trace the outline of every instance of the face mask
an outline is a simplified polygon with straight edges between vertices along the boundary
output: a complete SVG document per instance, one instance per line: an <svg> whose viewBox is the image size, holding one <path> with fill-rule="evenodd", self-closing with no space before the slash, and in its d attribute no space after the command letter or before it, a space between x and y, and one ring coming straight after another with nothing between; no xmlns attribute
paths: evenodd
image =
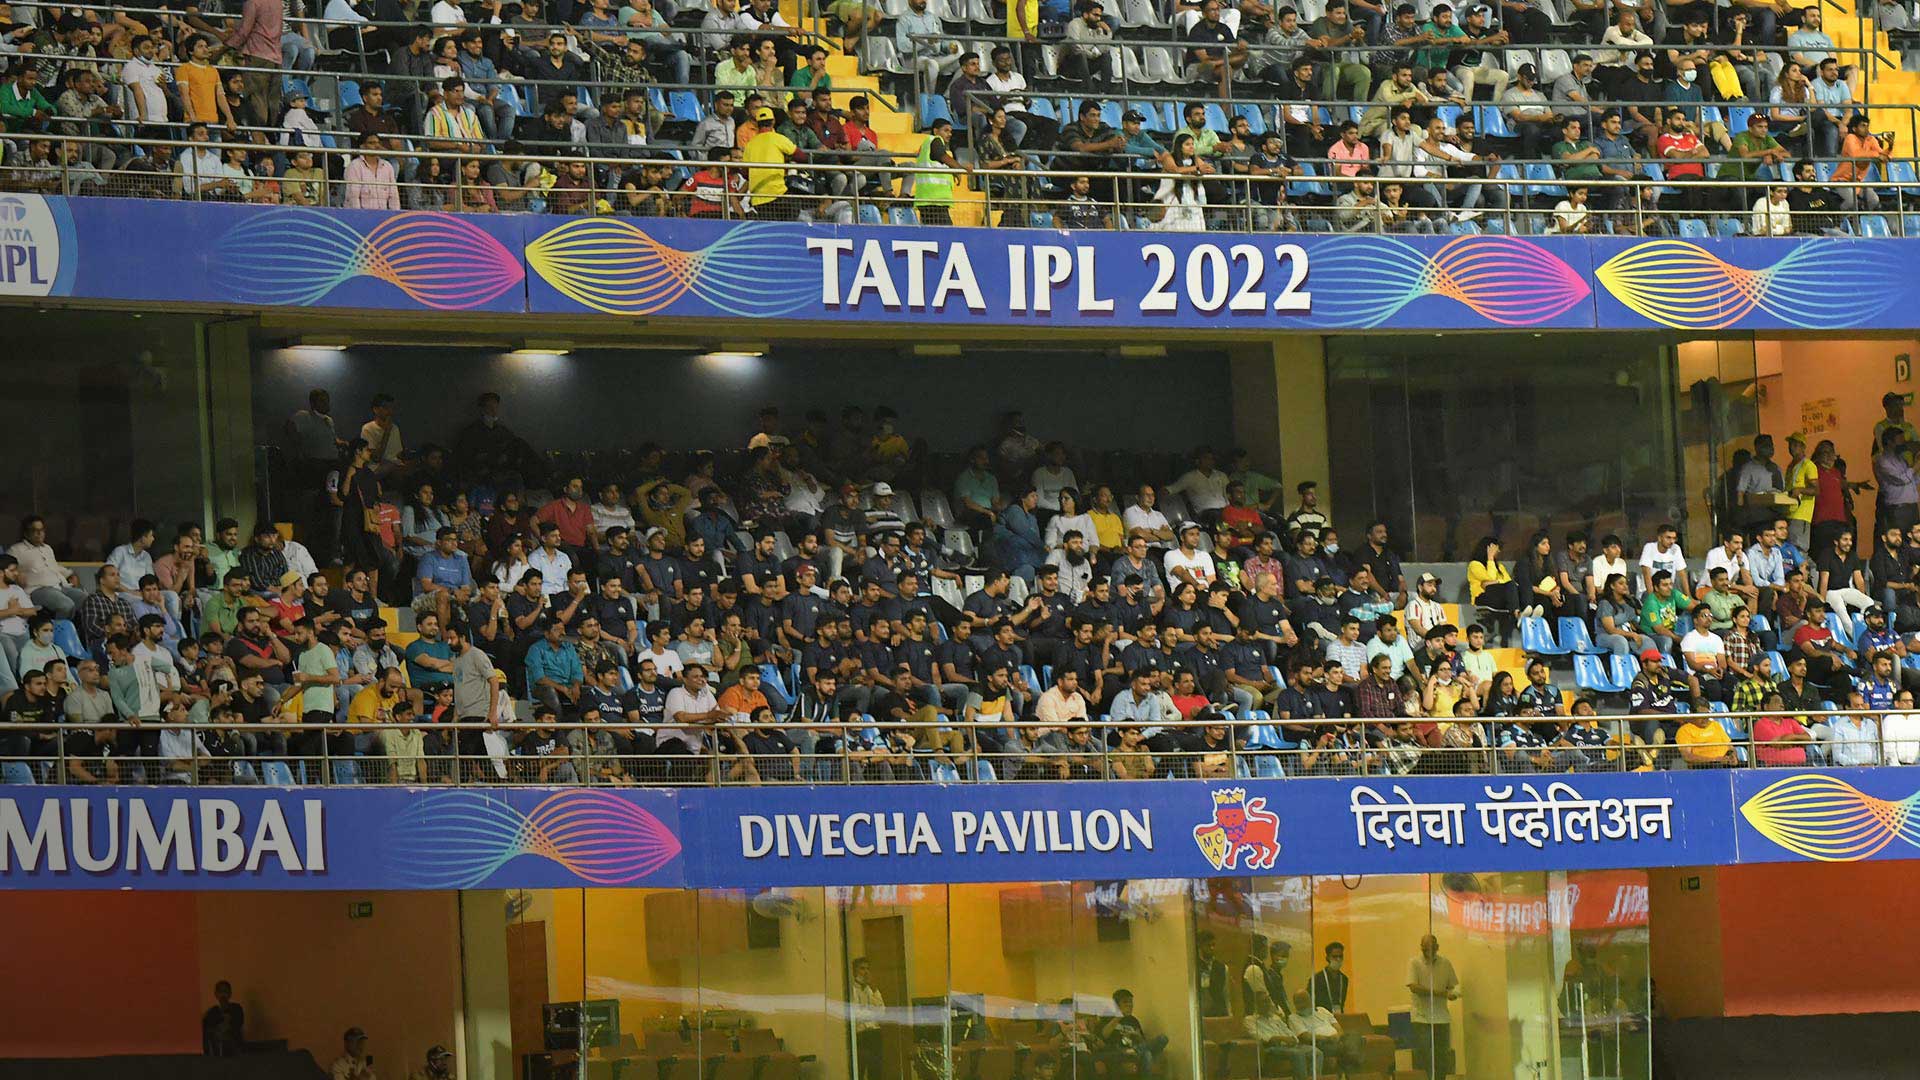
<svg viewBox="0 0 1920 1080"><path fill-rule="evenodd" d="M1330 970L1337 971L1341 970L1344 962L1342 958L1336 958L1328 961L1327 965Z"/></svg>
<svg viewBox="0 0 1920 1080"><path fill-rule="evenodd" d="M1339 550L1339 545L1336 543L1328 543L1322 549L1323 553L1328 554L1336 554Z"/></svg>
<svg viewBox="0 0 1920 1080"><path fill-rule="evenodd" d="M1697 76L1697 72L1693 70L1688 70L1681 72L1682 82L1690 83L1694 82Z"/></svg>

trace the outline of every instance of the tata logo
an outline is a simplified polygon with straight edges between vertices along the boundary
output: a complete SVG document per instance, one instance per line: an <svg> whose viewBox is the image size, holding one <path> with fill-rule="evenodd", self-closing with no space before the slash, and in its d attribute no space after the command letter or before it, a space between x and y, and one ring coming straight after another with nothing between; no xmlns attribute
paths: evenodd
<svg viewBox="0 0 1920 1080"><path fill-rule="evenodd" d="M1211 819L1193 828L1193 837L1201 852L1216 870L1235 870L1242 853L1246 855L1246 870L1272 869L1280 851L1278 838L1279 818L1265 809L1266 801L1263 797L1248 798L1243 787L1211 789L1212 811Z"/></svg>
<svg viewBox="0 0 1920 1080"><path fill-rule="evenodd" d="M18 223L24 221L28 212L28 208L24 202L16 198L0 198L0 222L9 223Z"/></svg>

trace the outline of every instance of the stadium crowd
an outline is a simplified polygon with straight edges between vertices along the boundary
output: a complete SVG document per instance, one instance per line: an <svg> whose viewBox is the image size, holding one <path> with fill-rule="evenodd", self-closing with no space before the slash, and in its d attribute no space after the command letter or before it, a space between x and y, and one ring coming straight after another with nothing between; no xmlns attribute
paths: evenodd
<svg viewBox="0 0 1920 1080"><path fill-rule="evenodd" d="M380 394L360 427L337 423L325 389L287 421L282 462L300 541L267 522L167 529L140 520L85 578L64 566L35 515L0 562L0 756L11 780L51 779L58 758L71 781L259 779L291 763L292 777L413 781L469 778L603 783L1286 775L1476 771L1518 772L1724 765L1918 760L1920 501L1912 459L1918 439L1895 394L1874 437L1873 484L1850 480L1831 443L1756 438L1728 473L1719 540L1696 573L1670 524L1639 538L1539 531L1510 553L1492 536L1478 544L1457 610L1433 573L1408 574L1383 521L1343 544L1308 478L1285 488L1239 450L1199 449L1183 464L1080 452L1032 433L1019 413L956 461L932 453L885 407L810 414L793 428L769 405L740 450L670 454L651 444L593 459L541 453L505 422L498 395L480 395L474 419L441 445L403 440L398 401ZM1870 557L1854 496L1875 489ZM1526 656L1496 651L1517 628ZM1578 694L1560 689L1569 656ZM470 723L446 733L404 724ZM1839 705L1861 715L1807 717Z"/></svg>
<svg viewBox="0 0 1920 1080"><path fill-rule="evenodd" d="M983 2L835 0L827 20L920 118L927 136L914 156L887 151L867 95L835 91L826 40L788 25L772 0L695 3L473 3L331 2L310 21L301 0L214 1L180 10L0 4L0 117L8 135L0 179L12 190L357 207L852 220L857 213L948 223L958 171L970 173L1022 225L1425 232L1468 231L1489 214L1516 231L1670 233L1711 213L1724 229L1767 235L1881 230L1864 219L1913 176L1864 107L1862 78L1823 28L1821 8L1744 0L1730 5L1519 0L1498 5L1317 0L1302 6L1121 0L1111 17L1101 0L1014 0L1001 17ZM1184 104L1134 97L1149 90L1220 98ZM909 161L923 171L905 181L886 169Z"/></svg>

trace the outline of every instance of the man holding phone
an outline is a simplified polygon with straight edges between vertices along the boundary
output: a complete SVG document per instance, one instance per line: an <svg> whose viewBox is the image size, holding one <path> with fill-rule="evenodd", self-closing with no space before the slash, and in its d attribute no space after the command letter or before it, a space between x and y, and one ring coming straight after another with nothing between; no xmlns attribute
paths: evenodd
<svg viewBox="0 0 1920 1080"><path fill-rule="evenodd" d="M347 1029L344 1036L344 1053L331 1066L331 1080L376 1080L373 1056L367 1052L367 1035L358 1026Z"/></svg>

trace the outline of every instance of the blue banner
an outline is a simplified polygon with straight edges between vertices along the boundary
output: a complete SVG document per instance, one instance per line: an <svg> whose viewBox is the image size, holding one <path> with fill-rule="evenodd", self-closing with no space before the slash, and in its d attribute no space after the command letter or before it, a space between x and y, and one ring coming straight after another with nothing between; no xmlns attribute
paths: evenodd
<svg viewBox="0 0 1920 1080"><path fill-rule="evenodd" d="M1920 774L1902 768L1855 768L1792 772L1769 770L1740 772L1733 784L1739 856L1745 862L1814 860L1828 862L1920 858L1920 820L1914 813L1920 805Z"/></svg>
<svg viewBox="0 0 1920 1080"><path fill-rule="evenodd" d="M1532 776L682 789L214 788L188 790L27 786L0 789L0 888L281 889L575 887L742 887L1625 868L1733 863L1746 858L1863 857L1862 848L1818 840L1785 849L1771 837L1825 835L1776 809L1760 786L1778 781L1854 789L1912 782L1899 770L1858 774L1685 772ZM1920 857L1909 841L1876 848L1876 857ZM1736 796L1748 821L1735 829Z"/></svg>
<svg viewBox="0 0 1920 1080"><path fill-rule="evenodd" d="M587 218L562 221L528 237L529 299L533 311L647 316L738 317L995 324L1085 328L1138 327L1256 330L1398 327L1463 330L1496 327L1581 328L1592 326L1587 244L1579 240L1548 238L1186 233L843 226L663 219Z"/></svg>
<svg viewBox="0 0 1920 1080"><path fill-rule="evenodd" d="M525 312L522 224L518 218L429 212L388 212L271 207L239 204L0 195L0 296L61 297L229 306L290 306L401 310Z"/></svg>
<svg viewBox="0 0 1920 1080"><path fill-rule="evenodd" d="M822 225L701 219L386 212L0 194L0 297L58 297L219 307L284 306L677 318L937 323L957 326L1260 331L1560 329L1781 330L1912 329L1920 302L1920 245L1894 239L1719 239L1132 232Z"/></svg>

